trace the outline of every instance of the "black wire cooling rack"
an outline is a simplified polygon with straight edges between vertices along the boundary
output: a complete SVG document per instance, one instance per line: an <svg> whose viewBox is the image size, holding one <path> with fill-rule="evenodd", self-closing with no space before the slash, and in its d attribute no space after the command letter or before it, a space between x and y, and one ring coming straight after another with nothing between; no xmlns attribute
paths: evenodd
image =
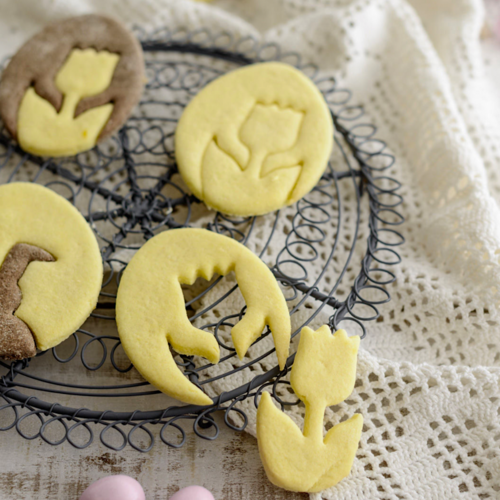
<svg viewBox="0 0 500 500"><path fill-rule="evenodd" d="M27 180L47 185L73 202L84 214L99 239L107 272L98 306L89 321L61 346L28 360L9 363L0 360L0 431L15 429L25 439L40 438L53 446L68 442L81 450L92 443L98 431L101 443L117 452L128 445L147 453L158 438L170 447L181 448L187 437L182 421L192 420L194 433L205 439L215 439L220 431L213 412L223 411L225 424L237 431L245 429L248 420L243 403L256 399L267 386L283 408L298 403L287 401L280 390L294 357L292 353L283 372L277 368L268 330L257 342L269 347L251 350L243 362L238 362L226 333L245 312L234 308L237 285L222 277L201 285L186 297L186 308L198 327L212 329L221 347L221 362L216 367L188 356L178 356L178 364L189 378L214 397L212 407L168 405L166 397L141 380L121 351L119 339L114 328L114 304L119 277L135 249L159 232L171 228L200 225L235 238L254 249L270 266L289 301L295 338L303 327L325 314L333 331L345 320L363 337L367 334L364 323L379 317L378 307L391 299L386 287L396 279L390 268L401 261L395 248L404 242L396 228L404 221L397 208L403 201L398 189L402 186L389 174L394 161L384 142L375 138L376 128L366 121L362 107L351 104L351 92L310 64L304 64L297 53L284 53L277 44L260 45L251 37L236 39L225 33L214 35L207 31L171 33L167 28L147 34L137 31L145 53L148 81L139 109L115 137L91 152L59 161L35 157L23 152L4 131L0 131L0 183ZM185 189L177 173L172 140L178 118L193 95L214 78L240 66L267 60L278 60L295 65L313 79L329 105L335 125L335 155L314 191L293 206L263 217L238 219L211 212ZM234 305L231 314L219 315L218 309L228 310L227 302ZM220 390L220 383L234 381L229 390ZM123 400L132 408L123 411Z"/></svg>

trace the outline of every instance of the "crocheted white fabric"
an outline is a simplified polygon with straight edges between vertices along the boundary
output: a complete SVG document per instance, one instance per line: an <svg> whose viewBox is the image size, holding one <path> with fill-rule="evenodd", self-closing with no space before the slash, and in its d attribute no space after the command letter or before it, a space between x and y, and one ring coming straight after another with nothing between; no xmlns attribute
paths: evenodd
<svg viewBox="0 0 500 500"><path fill-rule="evenodd" d="M479 35L483 24L483 4L476 0L220 0L211 5L181 0L15 0L0 1L1 50L4 55L50 20L92 11L107 13L141 26L205 27L277 42L286 50L295 51L352 90L354 103L362 104L378 130L377 136L386 141L397 160L390 173L402 183L405 246L401 247L402 264L394 268L398 281L389 287L393 301L381 307L382 317L367 325L368 334L361 344L356 389L348 400L327 412L326 429L357 412L364 415L365 424L359 449L351 475L334 488L311 496L316 500L488 499L500 498L500 214L500 90L495 97L491 84L485 78ZM227 390L272 366L268 360L249 373L245 371L211 386L213 393ZM243 404L250 418L249 431L255 433L255 410L251 401ZM271 263L287 228L279 226L281 234L267 256ZM239 306L237 297L211 314L226 313L230 308ZM301 425L301 409L295 406L290 415ZM353 264L344 283L351 283L358 270ZM316 327L329 318L326 312L312 323ZM359 244L353 262L357 263L365 248ZM270 222L262 218L262 235ZM333 279L337 271L333 265L328 271ZM491 54L496 54L493 41L489 41ZM200 306L210 302L209 294ZM263 349L263 342L252 349ZM314 274L314 262L308 270Z"/></svg>

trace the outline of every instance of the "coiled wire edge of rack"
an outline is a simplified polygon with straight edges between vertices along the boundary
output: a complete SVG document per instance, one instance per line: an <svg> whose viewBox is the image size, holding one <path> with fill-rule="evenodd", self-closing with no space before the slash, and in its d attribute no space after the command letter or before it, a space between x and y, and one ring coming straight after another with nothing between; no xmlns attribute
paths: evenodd
<svg viewBox="0 0 500 500"><path fill-rule="evenodd" d="M277 279L294 292L292 300L303 294L291 315L311 296L318 304L316 313L325 306L334 308L328 324L335 331L342 321L352 321L361 328L362 338L366 335L365 322L375 320L379 315L379 307L391 300L386 287L396 279L390 268L401 261L396 247L404 243L403 235L395 228L405 221L396 208L404 201L399 193L400 183L386 173L394 164L395 158L386 151L386 143L375 138L376 127L360 120L365 116L362 107L351 104L352 95L348 89L338 87L334 77L319 77L319 69L311 64L302 64L300 54L285 52L275 43L260 44L251 37L236 39L228 33L211 34L208 30L172 32L165 27L150 34L137 30L146 54L161 53L193 54L241 65L271 60L277 60L292 64L310 76L323 93L330 107L336 130L336 147L341 149L347 169L338 173L329 166L316 190L332 187L339 204L338 222L340 226L340 181L347 179L353 183L357 204L356 235L360 224L361 198L366 195L369 207L367 247L357 276L346 299L341 301L333 296L353 253L355 241L340 277L329 294L322 293L317 285L319 278L311 285L307 284L307 270L301 263L301 258L292 248L295 241L287 240L272 269ZM220 429L212 414L222 410L225 424L236 431L244 430L248 421L247 414L235 405L248 398L254 398L256 404L261 391L267 387L282 408L299 402L286 402L278 395L278 386L289 383L284 380L293 363L294 353L282 372L277 366L235 389L218 395L210 407L174 406L161 410L124 412L91 410L84 408L73 408L45 401L19 391L40 388L17 382L16 378L29 368L31 360L0 364L6 370L0 379L0 412L11 412L12 420L0 428L5 431L15 428L22 437L29 440L40 438L53 446L68 442L79 450L88 447L95 439L95 426L100 427L99 438L107 448L119 451L129 445L142 453L151 450L155 442L152 426L160 426L159 439L170 447L179 448L186 442L186 432L180 424L182 420L192 420L194 433L203 439L216 440ZM70 190L69 198L74 200L83 189L91 191L88 220L94 227L97 220L105 219L116 225L117 233L111 240L97 233L107 244L103 250L103 259L110 267L111 273L103 288L123 271L113 271L117 265L126 264L112 258L118 248L139 248L123 244L126 235L134 231L143 233L146 239L153 237L158 227L182 227L189 224L190 205L199 201L183 191L170 180L176 171L172 149L149 150L151 154L165 155L172 163L153 189L141 190L133 155L147 148L141 139L131 148L129 136L133 127L129 121L117 135L118 153L123 161L131 196L123 197L88 178L82 165L80 177L53 160L43 160L25 153L2 132L0 139L6 153L0 154L0 171L14 154L21 158L8 179L12 180L27 160L37 164L41 170L34 180L46 169L61 178L48 184L61 183ZM117 337L100 336L81 330L81 334L91 337L81 348L78 336L74 336L75 348L69 357L61 358L53 348L52 353L57 362L66 363L74 359L79 351L82 364L87 370L96 370L106 362L108 351L103 339L115 342L109 353L110 361L117 372L126 372L132 367L120 368L113 358L120 342ZM206 78L207 67L190 63L184 75L174 73L167 82L154 79L147 85L165 85L176 90L176 85L190 95L224 71L214 71ZM217 213L209 228L247 242L256 219L237 220ZM307 197L296 204L296 216L303 221L290 232L318 255L312 241L300 237L300 228L305 225L317 226L323 222L306 215L306 211L316 210L330 220L323 204L308 202ZM75 386L58 382L51 382L62 389L40 389L46 392L89 396L79 390L93 391L93 386ZM189 357L183 355L181 365L191 381L202 386L211 380L199 382L200 371ZM103 347L103 357L96 367L85 359L86 349L96 341ZM244 314L244 309L211 325L221 346L234 356L233 350L218 339L218 329ZM106 198L108 209L106 213L92 212L92 199L97 196ZM176 205L188 206L187 220L179 222L170 216ZM31 417L39 420L38 432L27 434L23 429L23 421ZM283 269L286 262L295 262L303 272L302 276L290 276ZM181 192L180 197L167 199L160 192L169 183ZM375 290L383 297L372 301L362 295L365 289ZM370 316L361 316L355 309L358 304L373 311ZM216 281L198 296L186 303L188 307L215 286ZM77 429L85 429L87 439L73 438ZM59 424L58 439L51 437L50 427ZM259 358L229 372L226 376L258 362ZM145 433L147 443L134 439L139 430ZM114 430L121 444L111 443L108 437ZM337 242L336 238L323 271L332 258ZM99 169L107 163L107 156L101 153ZM166 434L173 429L178 439L169 439ZM247 234L239 229L245 222L250 228ZM114 222L117 216L127 220L123 225ZM110 207L110 201L121 205L119 209ZM107 315L93 314L97 318L110 319ZM156 64L146 57L146 66ZM109 302L103 302L100 307L109 308ZM390 234L392 241L386 241L384 235ZM104 297L113 298L112 294L102 293ZM134 198L142 203L140 210ZM337 140L340 134L345 144ZM313 320L313 314L303 326ZM319 227L319 235L326 235ZM140 394L154 394L156 390ZM144 200L150 205L144 209ZM273 229L279 217L278 211Z"/></svg>

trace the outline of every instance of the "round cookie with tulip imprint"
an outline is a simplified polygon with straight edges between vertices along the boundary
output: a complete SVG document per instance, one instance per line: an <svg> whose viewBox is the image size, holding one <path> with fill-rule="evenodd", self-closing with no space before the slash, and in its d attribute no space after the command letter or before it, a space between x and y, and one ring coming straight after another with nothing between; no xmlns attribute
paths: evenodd
<svg viewBox="0 0 500 500"><path fill-rule="evenodd" d="M247 308L244 316L231 330L233 343L240 359L245 355L249 347L262 333L265 326L269 326L272 334L280 367L284 368L288 354L291 332L290 316L286 302L277 282L268 267L245 246L233 239L207 230L185 228L171 230L158 234L147 242L130 261L120 281L116 305L116 319L122 346L131 361L144 378L163 392L183 402L200 405L210 405L213 401L180 371L170 351L169 344L180 354L203 356L213 363L218 363L220 354L219 346L214 336L209 332L195 328L187 316L181 284L192 285L199 276L209 281L214 274L225 275L233 270Z"/></svg>
<svg viewBox="0 0 500 500"><path fill-rule="evenodd" d="M24 150L37 155L56 156L72 155L90 149L99 141L107 137L123 124L140 98L144 83L144 66L141 46L131 33L113 19L96 15L86 15L61 21L49 26L29 40L14 56L3 73L0 85L0 114L9 132L20 144Z"/></svg>
<svg viewBox="0 0 500 500"><path fill-rule="evenodd" d="M36 355L36 347L43 351L55 346L64 340L79 328L88 317L96 305L102 283L103 269L99 248L94 234L84 218L70 202L49 189L39 185L28 183L13 183L0 186L0 358L21 359Z"/></svg>
<svg viewBox="0 0 500 500"><path fill-rule="evenodd" d="M327 165L333 144L333 124L330 111L318 88L302 72L287 64L271 62L252 65L236 70L213 81L191 101L181 116L175 135L176 158L181 175L192 192L210 207L227 214L241 216L261 215L293 203L303 197L317 184Z"/></svg>

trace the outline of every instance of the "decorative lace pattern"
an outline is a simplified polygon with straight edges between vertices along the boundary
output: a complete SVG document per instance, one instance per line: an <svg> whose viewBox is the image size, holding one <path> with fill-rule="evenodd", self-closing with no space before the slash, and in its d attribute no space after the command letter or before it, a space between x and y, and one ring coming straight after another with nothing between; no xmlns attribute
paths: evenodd
<svg viewBox="0 0 500 500"><path fill-rule="evenodd" d="M222 0L211 6L183 0L50 0L38 1L0 1L1 23L19 30L6 36L0 48L2 55L11 52L16 44L51 19L93 11L110 14L147 28L162 26L224 30L236 36L251 35L295 51L352 90L355 102L361 103L398 160L390 173L402 183L405 245L400 248L404 261L394 269L398 281L391 288L392 301L381 308L382 317L367 326L368 334L361 344L356 390L348 400L327 412L326 429L358 411L366 418L364 431L352 474L333 489L311 496L316 500L329 499L494 499L500 496L500 250L500 132L497 103L485 75L479 37L483 24L483 7L480 0ZM241 384L259 372L238 373L239 380L223 380L213 389L222 391ZM255 432L255 412L252 401L245 401L250 432ZM289 410L300 425L303 411L300 405ZM311 325L318 326L328 318L326 313ZM284 386L283 397L293 397ZM203 298L210 303L210 293Z"/></svg>

